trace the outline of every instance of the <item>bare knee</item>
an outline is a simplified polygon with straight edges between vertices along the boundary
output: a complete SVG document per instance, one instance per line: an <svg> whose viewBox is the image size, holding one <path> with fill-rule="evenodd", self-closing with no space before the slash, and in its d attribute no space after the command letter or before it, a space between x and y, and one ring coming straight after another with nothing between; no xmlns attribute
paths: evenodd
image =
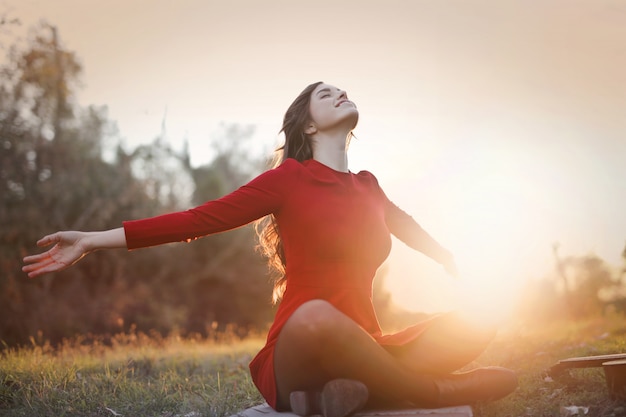
<svg viewBox="0 0 626 417"><path fill-rule="evenodd" d="M279 399L279 408L288 410L289 398L289 393L295 390L307 390L320 388L329 378L328 374L320 365L320 360L332 339L333 323L341 313L329 303L323 300L311 300L298 307L287 320L279 335L275 349L275 359L274 366Z"/></svg>
<svg viewBox="0 0 626 417"><path fill-rule="evenodd" d="M304 303L294 311L284 327L282 332L288 332L297 337L299 340L307 342L318 341L323 341L330 337L336 336L338 327L345 316L331 304L325 300L315 299Z"/></svg>

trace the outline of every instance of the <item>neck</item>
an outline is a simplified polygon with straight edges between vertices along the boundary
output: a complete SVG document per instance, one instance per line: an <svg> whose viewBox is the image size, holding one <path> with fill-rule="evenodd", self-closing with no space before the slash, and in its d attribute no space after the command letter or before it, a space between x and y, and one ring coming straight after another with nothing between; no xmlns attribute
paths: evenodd
<svg viewBox="0 0 626 417"><path fill-rule="evenodd" d="M347 143L348 134L331 135L323 133L319 133L313 136L313 159L337 171L344 172L348 172Z"/></svg>

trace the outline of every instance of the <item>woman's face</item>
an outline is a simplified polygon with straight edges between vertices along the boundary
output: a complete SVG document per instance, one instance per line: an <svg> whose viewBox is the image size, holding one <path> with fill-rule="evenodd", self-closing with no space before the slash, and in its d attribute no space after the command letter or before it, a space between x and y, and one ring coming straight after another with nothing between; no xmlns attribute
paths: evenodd
<svg viewBox="0 0 626 417"><path fill-rule="evenodd" d="M316 87L311 96L310 107L311 124L316 131L323 131L343 127L350 131L356 126L358 119L358 111L355 104L348 100L346 92L336 87L322 83Z"/></svg>

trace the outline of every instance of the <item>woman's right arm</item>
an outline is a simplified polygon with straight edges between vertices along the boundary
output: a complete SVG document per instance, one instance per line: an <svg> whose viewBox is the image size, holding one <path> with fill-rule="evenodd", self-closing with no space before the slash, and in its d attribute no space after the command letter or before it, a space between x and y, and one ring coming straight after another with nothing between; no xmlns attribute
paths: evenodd
<svg viewBox="0 0 626 417"><path fill-rule="evenodd" d="M100 232L79 232L75 231L59 232L46 236L37 242L38 246L43 247L55 244L47 252L25 257L23 271L33 278L46 273L60 271L74 264L87 254L100 249L122 248L135 249L179 241L189 241L205 235L225 231L241 226L277 210L297 179L302 164L289 159L278 168L269 170L258 176L247 184L225 196L189 210L143 219L123 222L124 227Z"/></svg>
<svg viewBox="0 0 626 417"><path fill-rule="evenodd" d="M110 230L95 232L65 231L61 231L44 237L37 242L38 247L54 246L47 251L40 254L25 257L23 261L26 265L21 269L26 272L31 279L46 273L61 271L76 263L83 257L89 253L102 249L126 248L126 239L123 227Z"/></svg>

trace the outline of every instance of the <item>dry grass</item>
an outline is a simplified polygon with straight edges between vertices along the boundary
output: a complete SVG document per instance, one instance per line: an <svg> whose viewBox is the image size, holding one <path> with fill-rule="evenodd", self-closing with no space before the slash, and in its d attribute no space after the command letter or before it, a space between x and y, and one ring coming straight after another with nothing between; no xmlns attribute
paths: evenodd
<svg viewBox="0 0 626 417"><path fill-rule="evenodd" d="M602 368L573 369L554 379L548 378L546 371L559 360L573 357L620 353L626 353L626 322L623 316L616 316L577 321L553 321L546 323L531 325L509 324L479 360L479 365L500 365L514 369L518 372L520 384L518 390L507 398L489 404L479 405L474 408L475 415L479 417L534 416L560 416L562 407L578 406L588 408L587 416L626 416L626 410L623 403L610 400Z"/></svg>
<svg viewBox="0 0 626 417"><path fill-rule="evenodd" d="M264 341L258 337L242 341L232 340L211 341L196 339L162 338L133 333L116 335L106 343L97 339L87 342L78 338L54 349L47 344L36 344L27 348L4 350L0 364L0 416L164 416L227 416L242 408L258 403L261 399L249 376L248 363Z"/></svg>
<svg viewBox="0 0 626 417"><path fill-rule="evenodd" d="M77 338L54 348L43 342L32 341L32 346L16 349L5 349L0 355L0 416L155 416L159 417L190 416L227 416L262 401L249 376L248 363L262 345L262 336L240 340L228 335L216 341L196 338L183 339L173 336L165 338L132 332L118 335L108 340L96 338ZM571 357L626 352L626 321L620 316L575 322L562 321L532 325L509 324L475 365L499 365L517 369L520 377L520 387L514 394L497 402L474 406L474 414L479 417L559 416L561 407L574 405L589 407L588 416L626 416L626 405L609 400L602 369L573 370L554 381L545 380L545 371L560 359Z"/></svg>

